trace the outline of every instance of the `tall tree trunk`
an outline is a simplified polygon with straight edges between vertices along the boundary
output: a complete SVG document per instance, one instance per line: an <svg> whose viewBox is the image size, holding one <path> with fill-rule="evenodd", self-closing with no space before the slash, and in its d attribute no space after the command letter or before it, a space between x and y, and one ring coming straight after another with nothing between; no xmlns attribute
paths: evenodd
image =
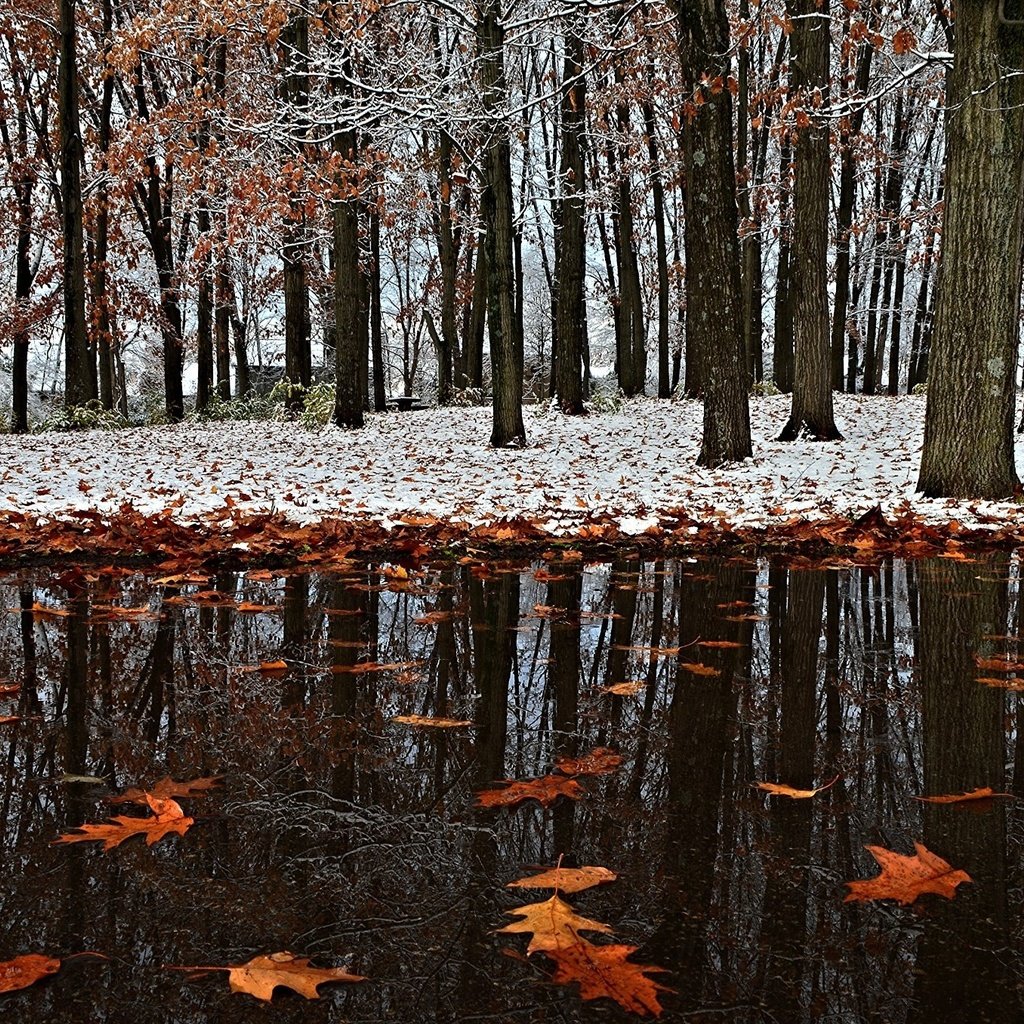
<svg viewBox="0 0 1024 1024"><path fill-rule="evenodd" d="M1016 361L1018 353L1024 208L1024 28L1000 24L997 5L987 0L958 0L954 62L949 81L943 253L937 288L936 312L919 489L927 495L994 499L1009 496L1019 486L1013 448Z"/></svg>
<svg viewBox="0 0 1024 1024"><path fill-rule="evenodd" d="M561 163L562 195L559 208L560 224L556 239L556 334L555 393L559 407L565 414L578 415L584 413L583 364L586 255L585 219L585 168L582 144L585 123L586 93L582 71L584 43L575 24L566 37L561 107Z"/></svg>
<svg viewBox="0 0 1024 1024"><path fill-rule="evenodd" d="M338 182L343 197L335 201L333 209L333 240L334 274L333 302L336 336L335 358L336 380L336 395L333 421L339 427L360 428L364 425L363 408L363 386L360 380L360 369L363 364L361 345L364 335L359 323L362 311L359 229L359 198L351 194L357 187L356 168L358 164L357 133L353 127L347 126L335 133L335 149L347 170L342 172ZM347 101L352 97L351 79L352 63L350 55L343 54L341 70L334 83L336 91Z"/></svg>
<svg viewBox="0 0 1024 1024"><path fill-rule="evenodd" d="M791 179L792 149L788 137L782 144L780 162L779 240L777 262L774 317L773 379L780 391L787 393L793 390L794 362L793 306L794 298L792 278L794 258L792 250L793 221L790 183Z"/></svg>
<svg viewBox="0 0 1024 1024"><path fill-rule="evenodd" d="M850 245L856 198L856 167L852 141L860 132L866 107L860 102L848 117L839 118L840 180L837 222L835 289L832 326L832 387L842 392L844 383L844 355L847 335L851 288L850 281L851 258ZM864 39L857 50L852 94L859 98L867 93L875 48L870 39ZM850 31L850 12L846 7L844 17L844 37L848 38ZM846 74L841 74L842 99L850 100L850 95L846 85ZM877 21L879 3L875 0L872 6L872 21Z"/></svg>
<svg viewBox="0 0 1024 1024"><path fill-rule="evenodd" d="M652 199L655 234L658 289L658 398L669 398L672 391L670 375L670 302L671 296L668 263L667 236L664 189L657 135L657 125L653 105L649 100L644 103L642 108L650 165Z"/></svg>
<svg viewBox="0 0 1024 1024"><path fill-rule="evenodd" d="M79 121L79 88L77 58L76 0L59 0L59 29L60 37L58 99L60 128L61 218L63 242L63 318L65 348L65 404L70 407L84 404L96 398L95 366L90 357L86 317L86 286L81 167L84 156Z"/></svg>
<svg viewBox="0 0 1024 1024"><path fill-rule="evenodd" d="M833 414L828 288L828 252L830 180L829 123L817 115L817 106L828 106L829 81L830 25L828 0L787 0L787 11L794 28L791 33L790 84L798 103L798 133L795 148L794 223L793 264L795 369L791 415L779 438L784 441L803 436L822 441L841 439Z"/></svg>
<svg viewBox="0 0 1024 1024"><path fill-rule="evenodd" d="M381 260L380 213L376 201L369 204L370 263L369 270L370 304L370 336L373 389L373 407L376 412L386 412L386 394L382 331L381 288Z"/></svg>
<svg viewBox="0 0 1024 1024"><path fill-rule="evenodd" d="M481 81L488 134L484 164L483 219L486 226L488 313L492 384L492 422L491 445L497 447L524 445L527 441L522 412L522 351L518 343L515 276L513 267L514 221L510 144L505 132L507 116L504 110L507 94L504 61L504 32L497 0L488 0L481 7L477 31L481 55Z"/></svg>
<svg viewBox="0 0 1024 1024"><path fill-rule="evenodd" d="M728 88L712 89L709 83L730 78L729 22L724 0L677 0L678 43L685 93L696 96L699 90L703 103L687 102L684 114L688 122L683 133L683 160L686 177L685 208L687 273L687 329L702 365L704 404L703 441L698 464L709 467L744 459L752 454L747 390L745 385L736 180L732 142L732 97Z"/></svg>
<svg viewBox="0 0 1024 1024"><path fill-rule="evenodd" d="M214 214L216 228L215 243L216 272L215 277L215 348L218 397L226 402L231 396L230 367L230 322L234 304L227 249L227 216L225 190L222 186L218 191L220 208ZM223 40L216 46L213 81L214 95L223 96L226 84L227 42Z"/></svg>
<svg viewBox="0 0 1024 1024"><path fill-rule="evenodd" d="M288 380L295 389L288 395L288 406L294 410L300 409L304 402L304 393L312 382L311 365L308 266L308 242L303 200L301 196L293 195L289 199L289 208L286 218L282 252L283 272L285 353L285 372ZM308 18L304 13L296 13L289 20L281 37L284 64L282 90L288 134L288 147L293 159L302 167L308 118L309 80L309 41Z"/></svg>

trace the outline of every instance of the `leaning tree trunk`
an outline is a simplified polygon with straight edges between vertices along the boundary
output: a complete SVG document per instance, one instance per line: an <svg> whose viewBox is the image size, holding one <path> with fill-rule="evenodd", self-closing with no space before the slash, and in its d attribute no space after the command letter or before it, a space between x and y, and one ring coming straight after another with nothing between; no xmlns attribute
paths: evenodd
<svg viewBox="0 0 1024 1024"><path fill-rule="evenodd" d="M1009 496L1019 484L1014 462L1013 428L1021 287L1022 220L1024 208L1024 28L1000 24L997 4L989 0L958 0L954 64L949 80L945 193L942 236L943 255L937 283L936 310L919 489L927 495L994 499Z"/></svg>
<svg viewBox="0 0 1024 1024"><path fill-rule="evenodd" d="M794 173L794 226L792 268L795 361L791 413L779 439L785 441L804 436L814 440L840 440L833 413L828 287L828 259L830 172L828 122L818 115L817 105L828 106L830 31L828 0L787 0L787 11L793 26L791 37L791 89L799 106Z"/></svg>
<svg viewBox="0 0 1024 1024"><path fill-rule="evenodd" d="M685 191L687 320L688 352L695 352L700 362L704 401L703 441L698 463L708 467L747 458L752 454L745 368L735 171L732 142L732 107L730 90L713 86L730 78L728 17L724 0L677 0L678 41L685 92L704 102L686 102L682 149L687 186Z"/></svg>
<svg viewBox="0 0 1024 1024"><path fill-rule="evenodd" d="M561 169L563 195L561 199L561 226L556 239L556 285L557 289L555 349L557 353L555 391L559 408L567 414L578 415L584 413L583 378L584 316L586 259L585 216L585 170L582 142L585 120L585 84L582 76L583 42L577 31L571 31L566 40L561 111L562 142Z"/></svg>
<svg viewBox="0 0 1024 1024"><path fill-rule="evenodd" d="M527 442L522 412L522 369L517 338L515 276L513 262L514 230L511 159L504 107L507 90L504 66L504 35L498 3L492 0L482 7L478 33L481 52L481 71L484 109L488 117L488 137L484 165L484 189L481 201L484 222L486 226L488 331L490 343L492 386L492 424L491 445L497 447L523 445Z"/></svg>
<svg viewBox="0 0 1024 1024"><path fill-rule="evenodd" d="M65 359L65 402L67 406L81 405L96 398L95 366L91 364L85 310L85 290L86 286L81 169L83 146L79 123L79 93L77 59L77 38L75 20L76 0L60 0L59 120L60 124L61 214L63 241L63 280Z"/></svg>

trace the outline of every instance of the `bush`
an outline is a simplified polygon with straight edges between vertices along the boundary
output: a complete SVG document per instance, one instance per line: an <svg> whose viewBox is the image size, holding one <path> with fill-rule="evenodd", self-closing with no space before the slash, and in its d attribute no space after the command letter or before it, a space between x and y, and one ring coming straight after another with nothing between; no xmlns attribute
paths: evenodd
<svg viewBox="0 0 1024 1024"><path fill-rule="evenodd" d="M311 429L317 429L325 426L331 421L334 412L336 393L334 383L322 382L313 385L306 391L304 406L298 420L304 428Z"/></svg>
<svg viewBox="0 0 1024 1024"><path fill-rule="evenodd" d="M214 393L205 409L194 412L194 418L201 422L216 422L277 419L281 417L283 402L276 400L272 391L270 395L263 395L250 391L247 395L231 399L225 400Z"/></svg>
<svg viewBox="0 0 1024 1024"><path fill-rule="evenodd" d="M914 386L911 392L912 395L926 395L928 386L926 382L921 382Z"/></svg>
<svg viewBox="0 0 1024 1024"><path fill-rule="evenodd" d="M591 411L598 413L618 413L623 410L626 399L617 383L595 382L587 405Z"/></svg>
<svg viewBox="0 0 1024 1024"><path fill-rule="evenodd" d="M121 429L129 425L118 411L104 409L98 400L93 400L83 405L77 406L66 406L55 410L39 424L38 430L43 431L115 430Z"/></svg>

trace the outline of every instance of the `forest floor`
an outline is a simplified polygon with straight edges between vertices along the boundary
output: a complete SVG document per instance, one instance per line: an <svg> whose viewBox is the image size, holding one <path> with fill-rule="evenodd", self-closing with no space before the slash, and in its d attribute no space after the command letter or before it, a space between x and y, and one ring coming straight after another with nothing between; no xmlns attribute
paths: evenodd
<svg viewBox="0 0 1024 1024"><path fill-rule="evenodd" d="M915 492L923 428L924 399L836 395L836 416L845 440L831 443L776 441L790 408L787 395L751 401L754 458L712 472L697 467L703 409L697 402L637 400L619 410L573 419L541 407L526 408L527 449L498 451L489 447L489 408L439 409L371 416L363 431L318 430L274 422L196 423L122 431L0 437L0 557L83 552L161 557L189 547L197 552L280 555L342 549L449 545L540 544L569 540L700 547L724 543L843 547L946 546L967 541L1006 544L1024 543L1024 506L1016 502L965 502L924 499Z"/></svg>

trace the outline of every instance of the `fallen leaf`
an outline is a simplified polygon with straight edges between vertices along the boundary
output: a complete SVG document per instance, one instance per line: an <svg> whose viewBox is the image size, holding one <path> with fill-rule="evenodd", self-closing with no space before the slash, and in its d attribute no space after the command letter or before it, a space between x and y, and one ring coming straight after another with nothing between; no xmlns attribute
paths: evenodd
<svg viewBox="0 0 1024 1024"><path fill-rule="evenodd" d="M43 978L58 972L61 966L61 961L41 954L26 954L8 961L0 962L0 993L7 993L26 988L34 984Z"/></svg>
<svg viewBox="0 0 1024 1024"><path fill-rule="evenodd" d="M747 646L741 642L728 640L701 640L697 642L697 646L713 649L735 649Z"/></svg>
<svg viewBox="0 0 1024 1024"><path fill-rule="evenodd" d="M1014 795L1006 792L995 792L989 787L982 787L964 793L930 796L914 796L915 800L936 804L953 804L998 798L1014 799Z"/></svg>
<svg viewBox="0 0 1024 1024"><path fill-rule="evenodd" d="M544 901L530 904L508 911L506 915L520 918L497 931L502 934L531 934L532 938L527 948L527 954L539 951L547 952L571 946L579 942L578 933L582 931L590 931L610 934L613 930L606 924L588 919L577 914L572 906L563 900L557 894Z"/></svg>
<svg viewBox="0 0 1024 1024"><path fill-rule="evenodd" d="M11 724L20 721L20 716L2 715L4 716L0 716L0 725L7 724Z"/></svg>
<svg viewBox="0 0 1024 1024"><path fill-rule="evenodd" d="M1016 661L1006 657L987 658L979 656L975 656L974 660L976 664L980 669L988 671L1013 672L1019 672L1024 671L1024 662Z"/></svg>
<svg viewBox="0 0 1024 1024"><path fill-rule="evenodd" d="M275 987L288 987L309 1000L320 998L318 987L323 984L338 982L354 983L364 981L365 977L352 974L343 968L321 968L310 966L309 958L299 957L286 951L265 955L260 955L243 964L224 967L213 966L173 967L167 969L201 972L224 971L228 973L231 992L246 993L264 1001L271 1001Z"/></svg>
<svg viewBox="0 0 1024 1024"><path fill-rule="evenodd" d="M812 789L799 789L783 784L764 782L753 783L754 787L766 792L771 795L786 796L795 799L809 799L833 786L841 776L837 775L833 779L819 787Z"/></svg>
<svg viewBox="0 0 1024 1024"><path fill-rule="evenodd" d="M585 866L577 868L568 868L558 867L542 871L532 876L507 883L507 888L546 889L555 889L568 894L580 892L590 888L615 881L618 877L617 873L604 867L596 866Z"/></svg>
<svg viewBox="0 0 1024 1024"><path fill-rule="evenodd" d="M721 675L721 670L701 663L684 662L680 662L678 666L681 670L700 676L717 676Z"/></svg>
<svg viewBox="0 0 1024 1024"><path fill-rule="evenodd" d="M610 748L598 747L589 753L578 758L563 757L558 759L555 764L556 769L566 775L576 776L581 775L596 776L614 773L623 763L623 757Z"/></svg>
<svg viewBox="0 0 1024 1024"><path fill-rule="evenodd" d="M223 785L223 776L200 778L184 782L176 782L168 776L161 779L147 790L132 788L120 795L109 798L108 802L112 804L132 803L147 804L149 797L159 800L202 796Z"/></svg>
<svg viewBox="0 0 1024 1024"><path fill-rule="evenodd" d="M268 675L277 675L285 673L289 667L286 661L278 659L279 660L263 661L259 662L258 670L261 674Z"/></svg>
<svg viewBox="0 0 1024 1024"><path fill-rule="evenodd" d="M562 948L544 951L557 966L551 981L562 984L578 984L580 997L586 1001L602 998L611 999L627 1011L642 1016L660 1017L663 1010L658 998L660 992L672 991L647 975L664 972L663 967L634 963L628 959L639 947L618 944L600 945L581 939Z"/></svg>
<svg viewBox="0 0 1024 1024"><path fill-rule="evenodd" d="M905 906L911 904L924 893L933 893L952 900L958 885L972 880L966 872L953 869L949 863L930 851L922 844L915 842L915 856L908 856L877 846L865 846L881 867L881 874L871 879L845 882L849 890L843 902L894 899Z"/></svg>
<svg viewBox="0 0 1024 1024"><path fill-rule="evenodd" d="M367 661L351 665L333 665L330 670L334 674L360 674L381 673L391 671L400 672L423 665L423 661L415 661L388 663L379 663Z"/></svg>
<svg viewBox="0 0 1024 1024"><path fill-rule="evenodd" d="M536 800L546 807L551 805L558 797L563 796L573 799L579 799L585 795L585 791L574 778L561 775L549 775L541 778L528 780L504 780L496 784L501 788L487 789L476 794L477 807L513 807L524 801L532 799Z"/></svg>
<svg viewBox="0 0 1024 1024"><path fill-rule="evenodd" d="M162 838L170 834L184 835L194 822L193 818L185 816L179 804L170 799L156 799L147 794L146 801L155 814L148 818L138 818L120 815L111 818L109 822L101 824L83 824L75 833L61 834L52 844L102 841L104 853L111 850L127 839L137 835L146 835L146 846L151 846Z"/></svg>
<svg viewBox="0 0 1024 1024"><path fill-rule="evenodd" d="M417 727L427 727L447 729L469 726L475 724L470 720L461 720L452 718L423 716L415 715L393 716L392 721Z"/></svg>
<svg viewBox="0 0 1024 1024"><path fill-rule="evenodd" d="M599 691L615 695L620 695L624 696L637 694L645 689L647 684L642 681L628 681L599 687Z"/></svg>

